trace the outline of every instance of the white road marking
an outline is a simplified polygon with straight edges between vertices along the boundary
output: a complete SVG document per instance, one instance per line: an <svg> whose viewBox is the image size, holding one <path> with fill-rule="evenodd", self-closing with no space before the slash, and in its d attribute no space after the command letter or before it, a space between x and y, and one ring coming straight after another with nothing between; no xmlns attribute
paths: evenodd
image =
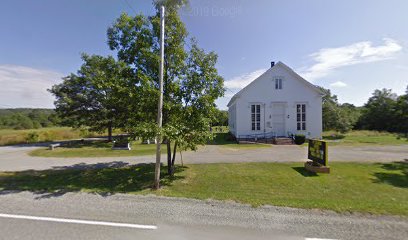
<svg viewBox="0 0 408 240"><path fill-rule="evenodd" d="M305 238L305 240L335 240L337 239L332 239L318 238Z"/></svg>
<svg viewBox="0 0 408 240"><path fill-rule="evenodd" d="M95 221L84 220L72 219L56 218L48 217L28 216L24 215L4 214L0 213L0 217L5 218L24 219L28 220L45 221L53 222L68 223L82 224L93 225L109 226L114 227L122 227L131 228L144 229L153 230L157 229L157 226L151 225L142 225L138 224L122 223L113 222Z"/></svg>

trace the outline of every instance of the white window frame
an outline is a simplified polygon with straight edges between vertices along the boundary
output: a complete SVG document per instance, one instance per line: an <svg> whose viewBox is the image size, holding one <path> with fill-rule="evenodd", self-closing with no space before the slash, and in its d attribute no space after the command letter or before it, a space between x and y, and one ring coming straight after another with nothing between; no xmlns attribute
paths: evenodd
<svg viewBox="0 0 408 240"><path fill-rule="evenodd" d="M250 106L250 110L251 124L250 126L252 131L260 131L261 129L261 104L251 104ZM257 111L258 110L260 111Z"/></svg>
<svg viewBox="0 0 408 240"><path fill-rule="evenodd" d="M299 131L306 131L307 127L306 121L307 117L307 104L305 103L297 103L296 106L296 129Z"/></svg>

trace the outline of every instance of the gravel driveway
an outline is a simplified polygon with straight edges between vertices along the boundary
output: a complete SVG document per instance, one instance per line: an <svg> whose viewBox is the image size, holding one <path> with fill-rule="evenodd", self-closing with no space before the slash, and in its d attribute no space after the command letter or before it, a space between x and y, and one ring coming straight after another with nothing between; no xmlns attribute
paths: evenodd
<svg viewBox="0 0 408 240"><path fill-rule="evenodd" d="M208 145L200 148L197 152L187 152L183 153L183 157L184 163L190 164L211 163L261 162L302 162L306 161L307 155L307 148L303 146L289 145L273 145L269 148L245 149L241 149L229 148L224 146ZM39 147L37 146L9 146L5 147L0 147L0 171L20 171L32 169L39 170L77 165L79 167L84 164L94 164L101 163L101 166L106 166L106 163L115 163L132 164L154 162L155 156L122 157L74 158L31 157L27 153ZM333 146L329 148L329 161L370 162L382 162L403 161L408 158L408 145L401 145L399 146L369 146L353 147ZM176 160L180 162L180 154ZM164 163L165 161L165 154L162 157Z"/></svg>

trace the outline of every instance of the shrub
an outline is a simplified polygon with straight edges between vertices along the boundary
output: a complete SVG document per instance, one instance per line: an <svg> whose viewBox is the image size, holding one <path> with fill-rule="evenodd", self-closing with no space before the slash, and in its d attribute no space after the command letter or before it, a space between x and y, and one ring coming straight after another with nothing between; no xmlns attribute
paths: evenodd
<svg viewBox="0 0 408 240"><path fill-rule="evenodd" d="M48 131L44 131L42 135L43 135L43 140L49 142L47 141L52 141L56 140L57 136L56 138L56 134L55 131L49 130Z"/></svg>
<svg viewBox="0 0 408 240"><path fill-rule="evenodd" d="M228 132L225 136L225 140L228 141L237 141L236 137L230 132Z"/></svg>
<svg viewBox="0 0 408 240"><path fill-rule="evenodd" d="M80 131L79 135L83 138L85 137L89 137L90 133L89 133L88 129L84 128L80 128L79 131Z"/></svg>
<svg viewBox="0 0 408 240"><path fill-rule="evenodd" d="M294 144L300 145L304 143L305 143L306 138L305 135L300 134L296 134L295 137L294 142L296 143Z"/></svg>
<svg viewBox="0 0 408 240"><path fill-rule="evenodd" d="M28 133L28 134L26 138L26 141L29 143L35 143L39 141L39 134L36 132L32 132Z"/></svg>

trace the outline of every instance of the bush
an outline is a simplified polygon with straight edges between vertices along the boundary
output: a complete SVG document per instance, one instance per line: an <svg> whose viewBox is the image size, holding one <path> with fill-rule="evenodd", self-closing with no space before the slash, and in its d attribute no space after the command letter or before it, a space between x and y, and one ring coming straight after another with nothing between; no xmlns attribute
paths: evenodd
<svg viewBox="0 0 408 240"><path fill-rule="evenodd" d="M299 134L297 134L296 133L294 141L296 143L294 144L301 145L304 143L305 143L306 138L305 135Z"/></svg>
<svg viewBox="0 0 408 240"><path fill-rule="evenodd" d="M28 134L26 138L26 141L29 143L35 143L39 141L39 134L36 132L32 132L28 133Z"/></svg>
<svg viewBox="0 0 408 240"><path fill-rule="evenodd" d="M230 132L228 132L225 136L225 140L228 141L237 141L236 137Z"/></svg>

